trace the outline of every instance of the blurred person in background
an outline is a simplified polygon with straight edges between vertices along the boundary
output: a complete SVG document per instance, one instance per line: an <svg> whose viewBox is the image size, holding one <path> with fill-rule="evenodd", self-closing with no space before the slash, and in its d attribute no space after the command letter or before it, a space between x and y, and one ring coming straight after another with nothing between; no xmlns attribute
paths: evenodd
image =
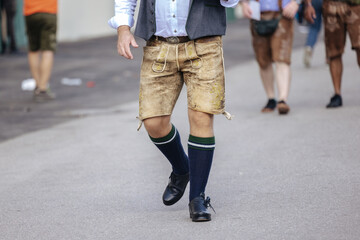
<svg viewBox="0 0 360 240"><path fill-rule="evenodd" d="M252 36L252 41L253 47L260 70L260 74L266 94L268 98L268 102L262 110L262 112L271 112L278 108L279 114L286 114L291 110L287 103L289 92L291 76L291 72L290 68L294 26L293 25L293 20L300 4L293 0L260 0L260 19L264 22L278 22L272 33L260 33L257 29L262 29L257 25L261 22L254 19L250 20L250 28ZM244 17L251 19L253 15L253 10L247 0L241 1ZM277 88L278 86L279 101L276 103L274 87L274 78L276 78ZM272 63L275 62L275 75L274 73Z"/></svg>
<svg viewBox="0 0 360 240"><path fill-rule="evenodd" d="M313 53L313 50L318 38L321 29L322 21L322 0L311 0L313 8L314 6L315 12L317 17L314 19L314 23L310 24L309 25L309 31L308 33L304 51L304 55L303 60L305 67L309 68L311 65L311 61Z"/></svg>
<svg viewBox="0 0 360 240"><path fill-rule="evenodd" d="M351 41L352 49L356 51L358 64L360 68L360 0L323 0L323 15L325 35L326 56L327 56L329 62L330 72L335 92L335 93L326 107L331 108L342 107L341 85L342 75L343 70L342 55L343 54L346 41L346 34L348 31ZM311 0L305 0L306 5L305 16L310 23L314 23L314 19L319 18L312 4Z"/></svg>
<svg viewBox="0 0 360 240"><path fill-rule="evenodd" d="M49 84L53 66L54 57L54 53L56 49L57 14L57 0L24 0L24 11L29 45L28 48L28 60L31 73L36 82L36 87L34 91L34 101L38 102L42 102L54 99L55 95L50 91Z"/></svg>
<svg viewBox="0 0 360 240"><path fill-rule="evenodd" d="M1 44L2 44L2 48L1 53L3 54L5 53L7 48L8 48L8 43L10 43L10 53L17 53L18 51L15 37L14 24L14 19L16 12L17 8L16 7L16 1L14 0L0 0L0 7L2 14L5 13L6 17L6 25L5 23L6 29L6 36L3 36Z"/></svg>

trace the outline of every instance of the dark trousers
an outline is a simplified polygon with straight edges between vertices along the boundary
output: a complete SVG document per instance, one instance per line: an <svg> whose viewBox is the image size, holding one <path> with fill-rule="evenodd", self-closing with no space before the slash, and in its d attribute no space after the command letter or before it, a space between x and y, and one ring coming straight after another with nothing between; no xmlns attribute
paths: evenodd
<svg viewBox="0 0 360 240"><path fill-rule="evenodd" d="M6 20L7 32L8 42L10 39L10 47L11 51L15 51L17 49L15 37L14 24L14 19L16 12L16 1L14 0L0 0L0 4L1 10L4 10L6 14ZM7 43L3 40L2 46L3 48L2 50L4 51L7 45Z"/></svg>

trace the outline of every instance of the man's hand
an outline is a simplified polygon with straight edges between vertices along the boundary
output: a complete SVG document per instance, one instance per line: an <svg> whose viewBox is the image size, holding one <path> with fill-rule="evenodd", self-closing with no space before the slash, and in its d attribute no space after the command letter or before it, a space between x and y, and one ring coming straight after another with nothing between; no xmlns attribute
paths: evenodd
<svg viewBox="0 0 360 240"><path fill-rule="evenodd" d="M138 47L138 44L137 44L133 35L130 31L130 27L125 25L123 26L118 27L117 31L118 33L118 39L117 46L118 54L128 59L133 59L133 56L130 49L130 45L136 48Z"/></svg>
<svg viewBox="0 0 360 240"><path fill-rule="evenodd" d="M252 14L251 8L250 7L247 1L241 1L242 10L244 17L248 18L249 19L251 18Z"/></svg>
<svg viewBox="0 0 360 240"><path fill-rule="evenodd" d="M314 23L314 19L316 19L316 15L315 10L311 4L307 4L309 5L306 5L305 12L305 18L308 22L312 24Z"/></svg>
<svg viewBox="0 0 360 240"><path fill-rule="evenodd" d="M287 17L285 18L293 19L295 16L298 10L299 6L296 2L292 0L292 1L285 6L283 10L283 16Z"/></svg>

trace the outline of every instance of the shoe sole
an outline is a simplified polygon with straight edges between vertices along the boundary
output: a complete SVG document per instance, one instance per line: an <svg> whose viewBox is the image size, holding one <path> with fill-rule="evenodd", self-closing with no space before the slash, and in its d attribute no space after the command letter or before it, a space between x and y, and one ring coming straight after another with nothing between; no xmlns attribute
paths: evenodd
<svg viewBox="0 0 360 240"><path fill-rule="evenodd" d="M206 216L196 215L190 213L190 218L191 218L193 222L202 222L211 221L211 215Z"/></svg>
<svg viewBox="0 0 360 240"><path fill-rule="evenodd" d="M171 201L165 201L163 198L163 201L164 205L169 206L173 205L174 204L179 201L182 197L184 193L184 191L179 197L178 199Z"/></svg>
<svg viewBox="0 0 360 240"><path fill-rule="evenodd" d="M260 111L263 113L269 113L274 111L276 109L274 108L264 108Z"/></svg>
<svg viewBox="0 0 360 240"><path fill-rule="evenodd" d="M342 103L341 105L331 106L326 106L326 108L335 108L342 107Z"/></svg>
<svg viewBox="0 0 360 240"><path fill-rule="evenodd" d="M279 113L280 115L284 115L288 113L289 111L289 109L279 109Z"/></svg>

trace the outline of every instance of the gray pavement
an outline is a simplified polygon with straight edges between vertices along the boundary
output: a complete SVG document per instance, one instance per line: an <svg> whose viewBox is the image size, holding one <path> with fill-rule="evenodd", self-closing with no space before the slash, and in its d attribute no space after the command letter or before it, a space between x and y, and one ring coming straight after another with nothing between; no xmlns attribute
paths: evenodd
<svg viewBox="0 0 360 240"><path fill-rule="evenodd" d="M317 45L312 69L304 69L302 63L302 50L293 51L293 78L289 102L291 109L289 116L280 116L275 113L261 114L260 110L266 100L259 78L257 65L253 60L228 67L226 74L227 80L227 110L236 117L230 122L222 116L217 116L215 121L216 145L215 157L207 190L217 214L213 214L213 221L206 223L191 223L187 207L187 193L176 205L169 207L162 205L161 196L168 179L171 167L149 140L143 128L137 133L137 102L133 101L96 111L88 111L85 117L17 137L0 143L0 239L12 240L20 239L188 239L321 240L356 240L360 238L360 121L360 96L359 69L356 64L354 53L347 47L344 59L343 108L330 110L324 108L333 92L328 68L325 63L323 44ZM173 121L179 130L185 147L188 133L185 96L183 92L173 114ZM72 110L77 114L84 110Z"/></svg>

